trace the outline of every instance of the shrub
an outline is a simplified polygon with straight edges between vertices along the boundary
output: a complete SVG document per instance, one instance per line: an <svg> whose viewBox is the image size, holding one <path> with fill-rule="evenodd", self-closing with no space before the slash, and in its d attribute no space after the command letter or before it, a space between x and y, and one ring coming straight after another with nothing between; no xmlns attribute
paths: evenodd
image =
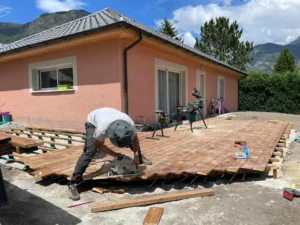
<svg viewBox="0 0 300 225"><path fill-rule="evenodd" d="M245 79L240 80L239 87L239 110L244 111L253 111L276 112L298 114L300 113L300 72L289 72L282 74L275 73L271 75L265 73L259 72L253 72L248 75Z"/></svg>

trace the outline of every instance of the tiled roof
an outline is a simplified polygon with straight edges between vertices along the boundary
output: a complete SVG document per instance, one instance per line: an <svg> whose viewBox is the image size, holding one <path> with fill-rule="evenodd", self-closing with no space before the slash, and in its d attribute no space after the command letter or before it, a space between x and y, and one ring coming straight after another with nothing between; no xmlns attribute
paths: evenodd
<svg viewBox="0 0 300 225"><path fill-rule="evenodd" d="M90 32L113 25L124 23L133 27L143 32L145 32L161 40L174 45L182 48L199 56L236 71L245 75L248 73L237 69L204 53L179 41L178 41L171 37L142 24L109 8L103 10L75 20L50 29L36 34L6 45L0 47L0 54L12 52L16 51L23 48L30 48L37 44L53 41L58 39L67 38L68 36L77 35L86 32Z"/></svg>

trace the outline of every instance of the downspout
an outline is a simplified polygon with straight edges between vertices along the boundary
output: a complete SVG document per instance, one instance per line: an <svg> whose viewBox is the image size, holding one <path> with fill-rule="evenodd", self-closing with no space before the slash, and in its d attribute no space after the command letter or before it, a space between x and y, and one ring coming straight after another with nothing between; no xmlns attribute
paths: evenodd
<svg viewBox="0 0 300 225"><path fill-rule="evenodd" d="M136 45L140 42L142 41L143 37L141 32L139 32L139 39L134 42L129 46L124 49L124 82L125 100L125 113L127 114L129 113L128 98L128 67L127 62L128 64L127 52Z"/></svg>
<svg viewBox="0 0 300 225"><path fill-rule="evenodd" d="M240 91L239 93L240 86L240 82L241 80L246 78L248 76L244 76L244 77L238 80L238 112L240 109L240 103L239 105L240 99Z"/></svg>

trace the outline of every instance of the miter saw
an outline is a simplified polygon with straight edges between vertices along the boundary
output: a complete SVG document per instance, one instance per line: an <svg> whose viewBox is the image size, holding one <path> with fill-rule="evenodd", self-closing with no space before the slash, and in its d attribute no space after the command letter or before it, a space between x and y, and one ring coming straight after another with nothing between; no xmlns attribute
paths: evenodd
<svg viewBox="0 0 300 225"><path fill-rule="evenodd" d="M138 170L132 159L130 157L123 155L121 156L120 156L111 161L111 171L108 172L107 175L109 178L126 177L131 176L135 176L139 174Z"/></svg>

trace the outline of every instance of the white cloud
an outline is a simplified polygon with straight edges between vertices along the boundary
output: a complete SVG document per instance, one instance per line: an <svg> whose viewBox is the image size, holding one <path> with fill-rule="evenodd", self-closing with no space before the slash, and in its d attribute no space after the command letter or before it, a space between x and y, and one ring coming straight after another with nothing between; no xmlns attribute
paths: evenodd
<svg viewBox="0 0 300 225"><path fill-rule="evenodd" d="M300 28L299 24L300 18L300 0L239 0L241 4L239 5L231 5L232 1L230 0L222 0L224 4L222 5L214 3L214 4L191 6L187 6L173 11L173 17L171 20L181 33L194 32L198 34L200 33L200 26L212 18L223 16L230 18L231 22L236 20L241 28L244 30L243 39L246 40L253 41L255 45L270 42L281 44L286 44L300 36ZM159 20L155 23L158 24Z"/></svg>
<svg viewBox="0 0 300 225"><path fill-rule="evenodd" d="M83 2L78 0L37 0L37 7L43 11L51 13L59 11L68 11L74 9L78 9L84 6L86 6L86 3Z"/></svg>
<svg viewBox="0 0 300 225"><path fill-rule="evenodd" d="M8 7L1 7L0 5L0 17L2 17L6 16L11 12L12 8Z"/></svg>
<svg viewBox="0 0 300 225"><path fill-rule="evenodd" d="M186 32L182 37L184 39L184 43L192 47L194 47L196 40L190 32Z"/></svg>

